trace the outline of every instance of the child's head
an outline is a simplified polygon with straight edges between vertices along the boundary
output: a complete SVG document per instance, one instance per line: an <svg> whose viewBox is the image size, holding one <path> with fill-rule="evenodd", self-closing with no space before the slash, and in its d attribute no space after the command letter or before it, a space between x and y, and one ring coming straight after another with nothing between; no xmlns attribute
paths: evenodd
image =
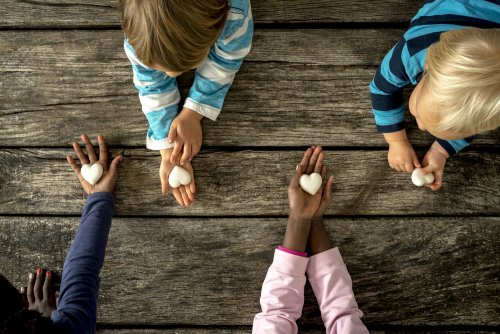
<svg viewBox="0 0 500 334"><path fill-rule="evenodd" d="M441 34L440 41L430 46L427 51L425 73L421 80L412 93L409 104L411 113L416 117L420 129L428 131L436 137L449 140L462 138L500 127L500 29L489 29L467 28L460 30L453 30Z"/></svg>
<svg viewBox="0 0 500 334"><path fill-rule="evenodd" d="M123 22L123 29L130 43L134 49L138 57L144 65L176 75L196 67L203 61L222 30L228 14L229 8L228 0L205 0L201 1L191 0L119 0L119 8Z"/></svg>

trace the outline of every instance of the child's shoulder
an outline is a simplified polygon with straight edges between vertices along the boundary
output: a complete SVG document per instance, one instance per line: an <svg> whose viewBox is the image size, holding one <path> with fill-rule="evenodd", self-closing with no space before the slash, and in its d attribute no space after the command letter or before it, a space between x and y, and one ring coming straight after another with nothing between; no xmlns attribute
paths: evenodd
<svg viewBox="0 0 500 334"><path fill-rule="evenodd" d="M500 23L500 1L486 0L427 0L411 21L412 23L424 17L435 17L440 24L455 24L467 26L468 21L472 22L474 20L481 19L490 21Z"/></svg>

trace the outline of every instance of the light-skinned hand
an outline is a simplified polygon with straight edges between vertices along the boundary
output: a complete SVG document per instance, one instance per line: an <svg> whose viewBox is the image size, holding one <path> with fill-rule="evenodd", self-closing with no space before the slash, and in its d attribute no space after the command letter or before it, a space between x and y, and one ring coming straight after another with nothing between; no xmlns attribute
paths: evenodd
<svg viewBox="0 0 500 334"><path fill-rule="evenodd" d="M427 153L425 155L422 161L423 169L422 167L423 174L433 173L434 177L434 183L425 186L435 191L440 189L442 185L444 170L447 159L449 156L446 150L436 141L431 146Z"/></svg>
<svg viewBox="0 0 500 334"><path fill-rule="evenodd" d="M307 193L299 186L299 181L302 174L310 174L314 172L321 173L324 159L324 154L321 147L311 146L313 147L307 149L301 161L297 167L288 189L288 194L290 210L290 215L304 219L311 220L317 211L320 205L322 196L322 186L314 196Z"/></svg>
<svg viewBox="0 0 500 334"><path fill-rule="evenodd" d="M418 159L415 151L409 141L405 140L401 141L389 142L388 160L390 167L395 170L401 172L413 172L415 167L419 168L421 165Z"/></svg>
<svg viewBox="0 0 500 334"><path fill-rule="evenodd" d="M188 108L183 108L177 117L173 121L170 128L168 139L167 139L169 143L174 143L173 151L170 155L170 163L183 166L192 160L193 157L200 151L202 140L202 132L201 123L202 115Z"/></svg>
<svg viewBox="0 0 500 334"><path fill-rule="evenodd" d="M171 188L172 193L177 201L181 206L189 206L193 204L195 200L195 195L196 189L193 169L191 164L188 160L182 167L190 173L191 177L191 183L186 186L182 185L177 188ZM170 174L172 170L176 164L171 162L171 155L173 149L167 149L165 150L161 150L161 163L159 173L161 182L162 192L164 195L168 194L169 189L170 189L168 180Z"/></svg>
<svg viewBox="0 0 500 334"><path fill-rule="evenodd" d="M108 170L108 152L104 137L101 135L98 136L99 152L99 159L90 140L86 134L82 134L81 138L86 148L88 156L83 152L80 146L77 142L73 142L73 148L80 161L81 165L88 164L93 164L97 162L103 167L103 174L99 181L93 186L86 182L81 174L81 168L75 161L71 155L67 155L67 160L77 176L85 192L89 195L95 192L107 192L112 193L115 186L118 175L118 168L120 163L123 159L123 155L117 155L112 161Z"/></svg>

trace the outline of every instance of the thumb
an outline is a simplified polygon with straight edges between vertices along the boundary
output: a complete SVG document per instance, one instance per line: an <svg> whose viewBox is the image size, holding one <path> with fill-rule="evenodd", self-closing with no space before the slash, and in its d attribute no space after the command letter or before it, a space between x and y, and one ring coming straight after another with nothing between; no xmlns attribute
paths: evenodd
<svg viewBox="0 0 500 334"><path fill-rule="evenodd" d="M173 143L175 141L177 134L177 127L176 125L172 125L170 129L170 130L167 141L169 142L167 143Z"/></svg>
<svg viewBox="0 0 500 334"><path fill-rule="evenodd" d="M299 184L299 180L303 172L301 164L298 164L294 175L292 178L290 185L291 188L298 188Z"/></svg>
<svg viewBox="0 0 500 334"><path fill-rule="evenodd" d="M425 174L429 174L434 172L436 168L432 165L429 165L422 168L422 173Z"/></svg>
<svg viewBox="0 0 500 334"><path fill-rule="evenodd" d="M114 177L118 172L118 168L120 164L123 159L123 155L119 154L121 155L117 155L113 160L110 165L109 171L112 176Z"/></svg>
<svg viewBox="0 0 500 334"><path fill-rule="evenodd" d="M162 194L166 195L169 189L168 177L169 176L165 174L167 173L160 173L161 186L162 190Z"/></svg>

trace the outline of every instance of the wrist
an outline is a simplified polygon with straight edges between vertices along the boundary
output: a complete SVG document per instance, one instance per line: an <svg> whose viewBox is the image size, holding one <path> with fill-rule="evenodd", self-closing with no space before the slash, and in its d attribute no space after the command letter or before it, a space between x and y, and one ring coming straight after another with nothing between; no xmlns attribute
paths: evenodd
<svg viewBox="0 0 500 334"><path fill-rule="evenodd" d="M301 215L291 213L289 216L288 222L294 224L302 225L307 226L311 224L312 220L311 218L301 216Z"/></svg>
<svg viewBox="0 0 500 334"><path fill-rule="evenodd" d="M405 129L399 131L391 133L384 133L384 137L386 141L388 144L397 143L408 143L409 141L407 134Z"/></svg>
<svg viewBox="0 0 500 334"><path fill-rule="evenodd" d="M191 109L187 108L183 108L181 112L182 117L191 118L189 119L194 119L201 122L203 115Z"/></svg>
<svg viewBox="0 0 500 334"><path fill-rule="evenodd" d="M449 158L449 153L436 141L432 144L431 148L435 150L439 153L443 155L446 159Z"/></svg>

